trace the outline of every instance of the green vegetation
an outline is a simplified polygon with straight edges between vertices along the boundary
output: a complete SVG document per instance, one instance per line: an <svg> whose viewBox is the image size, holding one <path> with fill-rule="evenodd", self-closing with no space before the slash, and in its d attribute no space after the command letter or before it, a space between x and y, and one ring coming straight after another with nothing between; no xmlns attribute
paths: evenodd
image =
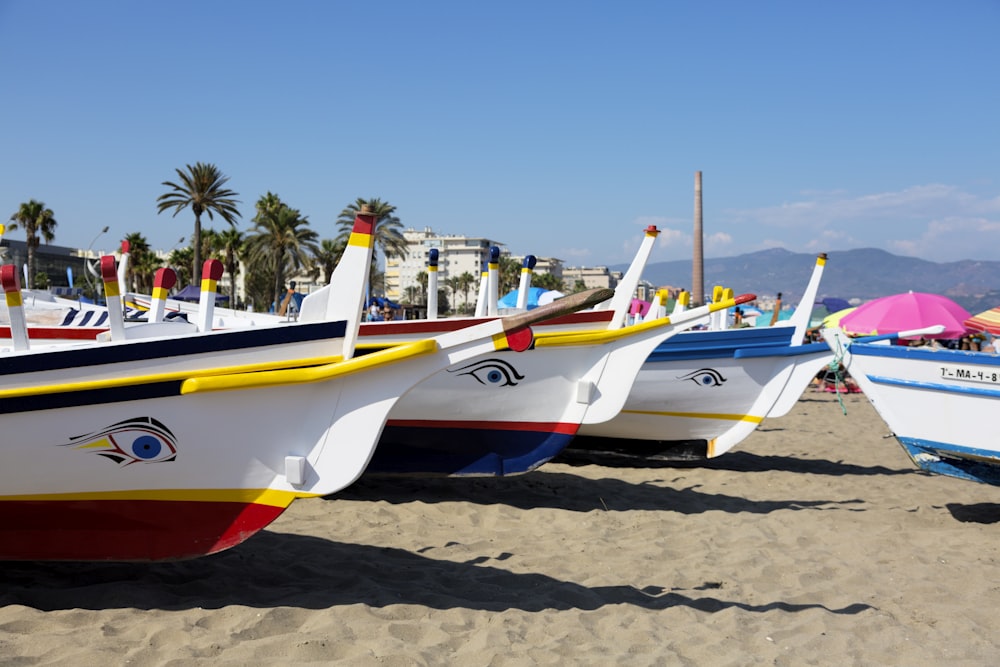
<svg viewBox="0 0 1000 667"><path fill-rule="evenodd" d="M335 238L320 239L307 217L270 191L256 201L252 228L246 232L239 230L238 193L225 186L229 179L214 164L198 162L176 170L177 180L161 182L170 189L156 199L157 214L172 210L172 217L190 207L195 223L190 246L172 248L165 262L177 272L178 286L198 285L204 259L220 259L229 278L230 305L237 308L236 291L241 261L254 267L243 276L246 299L255 309L265 311L283 299L287 277L303 271L324 283L328 283L346 248L357 215L364 207L375 215L373 235L377 252L373 257L370 275L371 293L385 292L385 275L378 270L377 253L386 258L404 257L409 249L395 205L377 198L358 198L345 206L335 221L337 232ZM28 240L28 275L35 278L28 287L49 285L49 276L34 271L34 255L41 239L53 241L56 222L52 211L34 199L24 203L12 217L8 229L24 228ZM130 247L130 260L123 290L151 294L156 270L165 263L153 252L145 236L137 231L124 236ZM466 271L439 284L439 311L473 312L480 277ZM502 294L518 287L521 266L509 257L500 257L500 289ZM411 303L427 303L428 273L417 275L418 284L407 287L405 297ZM534 285L562 290L562 284L545 273L533 276ZM221 232L201 227L204 214L212 221L217 215L229 225Z"/></svg>
<svg viewBox="0 0 1000 667"><path fill-rule="evenodd" d="M173 217L189 206L196 217L192 239L200 240L202 236L201 227L201 215L206 212L211 221L216 213L232 226L236 226L236 218L241 217L237 207L238 201L233 198L239 194L224 187L229 178L224 176L215 165L198 162L194 166L186 165L186 172L176 168L179 182L164 181L162 185L168 186L172 189L157 199L157 212L161 213L167 210L174 209ZM191 276L195 282L199 282L202 266L202 248L200 243L194 243Z"/></svg>
<svg viewBox="0 0 1000 667"><path fill-rule="evenodd" d="M7 228L14 231L19 225L25 230L27 249L27 279L28 283L25 287L29 289L34 288L35 266L35 252L40 243L39 235L43 238L47 244L54 240L57 223L52 210L46 207L44 203L33 199L25 203L22 203L17 211L10 217L11 224Z"/></svg>

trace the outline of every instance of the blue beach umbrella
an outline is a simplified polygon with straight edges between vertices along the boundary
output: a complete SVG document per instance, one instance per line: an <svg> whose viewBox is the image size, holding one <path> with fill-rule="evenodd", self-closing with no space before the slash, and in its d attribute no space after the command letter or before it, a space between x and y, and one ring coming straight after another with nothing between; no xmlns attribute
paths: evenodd
<svg viewBox="0 0 1000 667"><path fill-rule="evenodd" d="M515 289L510 292L498 300L498 308L516 308L519 294L519 289ZM541 295L549 291L543 288L535 287L529 287L528 292L527 309L537 308L539 304L539 299Z"/></svg>

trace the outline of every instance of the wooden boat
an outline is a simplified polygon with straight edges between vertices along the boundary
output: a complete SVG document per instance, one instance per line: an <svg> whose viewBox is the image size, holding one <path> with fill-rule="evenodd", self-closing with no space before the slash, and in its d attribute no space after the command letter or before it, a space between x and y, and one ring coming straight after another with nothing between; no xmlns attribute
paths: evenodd
<svg viewBox="0 0 1000 667"><path fill-rule="evenodd" d="M608 309L576 313L537 327L535 349L520 355L497 353L450 367L430 377L402 397L390 413L389 420L366 472L372 474L468 475L512 475L531 471L555 456L568 444L582 424L609 420L620 410L645 359L659 343L685 328L706 322L709 314L754 299L752 294L633 327L621 327L634 288L659 230L647 228L642 246ZM455 330L486 320L482 317L362 324L359 340L360 349L375 349L432 332ZM316 317L311 294L302 305L302 319Z"/></svg>
<svg viewBox="0 0 1000 667"><path fill-rule="evenodd" d="M597 330L569 332L537 332L534 349L519 355L508 352L492 353L466 363L453 365L425 379L400 399L392 411L367 472L376 474L509 475L531 471L558 454L571 440L582 424L598 423L614 418L626 402L637 374L654 347L693 324L706 321L710 313L753 298L753 294L676 315L616 330Z"/></svg>
<svg viewBox="0 0 1000 667"><path fill-rule="evenodd" d="M991 433L990 418L1000 406L1000 357L987 352L956 350L926 346L918 347L890 344L899 339L921 334L917 331L852 339L838 328L823 330L826 340L916 466L928 472L996 485L1000 484L1000 442Z"/></svg>
<svg viewBox="0 0 1000 667"><path fill-rule="evenodd" d="M374 217L362 212L355 221L349 249L338 268L330 312L349 313L343 320L228 331L201 331L172 336L115 339L115 325L109 342L11 352L0 357L0 425L5 443L0 453L0 559L153 560L192 558L235 546L271 523L294 499L335 493L363 473L390 410L400 396L428 375L491 351L526 348L532 340L532 320L561 314L564 308L585 307L608 294L585 294L576 303L556 304L549 311L502 319L350 359L371 252ZM18 315L21 295L14 266L4 266L0 271L9 310ZM104 276L110 305L119 296L116 279ZM16 338L27 332L24 319L15 317Z"/></svg>
<svg viewBox="0 0 1000 667"><path fill-rule="evenodd" d="M826 261L826 255L818 255L812 275L792 318L767 328L746 328L685 332L669 339L655 349L641 369L627 401L620 414L605 423L584 425L570 447L673 459L698 459L718 456L730 450L748 436L767 417L780 417L788 412L817 373L834 358L824 343L804 343L805 334Z"/></svg>

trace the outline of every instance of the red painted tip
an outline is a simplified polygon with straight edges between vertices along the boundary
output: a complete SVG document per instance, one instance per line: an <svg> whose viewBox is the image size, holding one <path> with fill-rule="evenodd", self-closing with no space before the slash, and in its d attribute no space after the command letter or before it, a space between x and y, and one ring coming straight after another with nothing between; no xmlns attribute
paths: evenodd
<svg viewBox="0 0 1000 667"><path fill-rule="evenodd" d="M130 242L124 239L121 243L121 252L124 254L129 253L130 249Z"/></svg>
<svg viewBox="0 0 1000 667"><path fill-rule="evenodd" d="M101 272L102 278L105 283L111 282L117 280L117 270L115 258L109 255L101 257Z"/></svg>
<svg viewBox="0 0 1000 667"><path fill-rule="evenodd" d="M19 274L15 266L11 264L0 266L0 282L2 282L4 293L19 292L21 288L19 278Z"/></svg>
<svg viewBox="0 0 1000 667"><path fill-rule="evenodd" d="M176 272L170 267L157 269L154 279L154 287L166 289L168 290L173 288L177 281Z"/></svg>
<svg viewBox="0 0 1000 667"><path fill-rule="evenodd" d="M354 225L352 231L356 233L360 233L372 235L376 220L376 216L368 213L360 213L355 216Z"/></svg>
<svg viewBox="0 0 1000 667"><path fill-rule="evenodd" d="M660 233L660 230L654 225L649 225L644 232L656 235Z"/></svg>
<svg viewBox="0 0 1000 667"><path fill-rule="evenodd" d="M224 268L222 262L216 259L208 259L203 263L202 279L206 278L217 281L221 279L224 272Z"/></svg>
<svg viewBox="0 0 1000 667"><path fill-rule="evenodd" d="M526 326L507 332L505 332L508 346L515 352L523 352L531 347L533 343L533 332L531 328Z"/></svg>

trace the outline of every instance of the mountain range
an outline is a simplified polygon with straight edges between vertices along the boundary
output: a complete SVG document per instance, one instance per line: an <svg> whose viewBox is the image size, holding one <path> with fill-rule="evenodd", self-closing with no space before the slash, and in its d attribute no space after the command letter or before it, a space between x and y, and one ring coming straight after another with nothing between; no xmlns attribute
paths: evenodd
<svg viewBox="0 0 1000 667"><path fill-rule="evenodd" d="M910 291L934 293L947 296L973 314L1000 305L1000 261L981 261L969 260L941 263L910 257L898 256L879 249L866 248L829 252L818 296L865 301L878 297ZM704 286L709 295L714 285L733 288L736 293L754 293L761 297L775 295L780 291L786 303L797 302L805 288L816 261L817 255L794 253L779 247L741 255L704 260ZM658 287L672 286L690 289L692 278L692 262L688 260L648 263L642 277ZM608 267L617 271L626 271L628 264Z"/></svg>

